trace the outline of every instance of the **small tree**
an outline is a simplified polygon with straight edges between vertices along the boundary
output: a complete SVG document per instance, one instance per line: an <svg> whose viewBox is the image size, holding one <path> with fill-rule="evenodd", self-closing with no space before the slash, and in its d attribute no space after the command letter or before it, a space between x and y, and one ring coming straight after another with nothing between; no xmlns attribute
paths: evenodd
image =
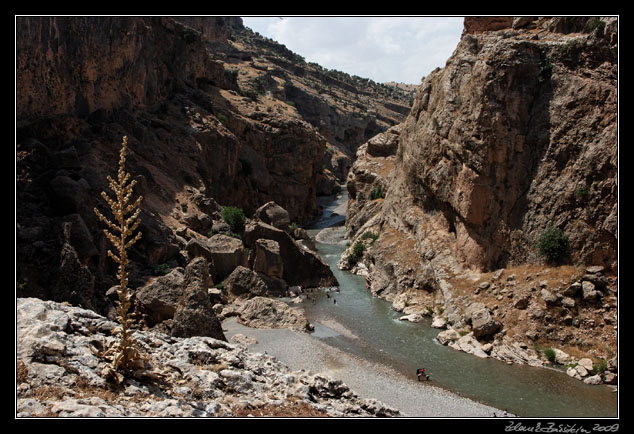
<svg viewBox="0 0 634 434"><path fill-rule="evenodd" d="M119 341L103 354L111 359L111 364L105 368L103 372L106 376L114 378L119 385L125 377L120 371L137 373L145 369L146 364L136 347L136 343L132 336L131 328L133 321L128 315L132 295L128 290L128 273L126 268L128 264L127 250L141 238L141 231L134 236L133 235L141 221L139 217L140 211L141 195L134 203L130 203L133 188L137 181L132 180L128 183L130 176L124 169L126 158L127 136L124 136L120 153L119 167L116 181L109 176L107 177L110 188L115 194L115 199L110 198L104 191L101 195L111 208L116 223L109 220L95 207L94 211L99 219L106 224L111 231L104 229L105 235L115 247L117 254L108 249L108 254L118 265L117 277L119 281L117 288L117 319L120 325L112 333L119 335Z"/></svg>
<svg viewBox="0 0 634 434"><path fill-rule="evenodd" d="M241 233L244 229L245 222L246 218L242 209L237 207L225 206L223 209L222 216L224 220L228 223L230 227L232 232L237 233Z"/></svg>
<svg viewBox="0 0 634 434"><path fill-rule="evenodd" d="M537 248L540 254L545 258L547 262L554 262L560 259L565 253L567 249L568 238L560 229L553 227L549 227L540 234L537 244Z"/></svg>

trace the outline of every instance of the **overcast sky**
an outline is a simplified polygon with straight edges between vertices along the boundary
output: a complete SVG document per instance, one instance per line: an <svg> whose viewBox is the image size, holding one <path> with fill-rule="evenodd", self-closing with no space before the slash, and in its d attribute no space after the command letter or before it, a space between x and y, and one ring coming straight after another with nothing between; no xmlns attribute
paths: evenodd
<svg viewBox="0 0 634 434"><path fill-rule="evenodd" d="M244 25L261 34L283 44L292 51L304 57L307 62L314 62L326 68L337 70L379 82L395 81L410 84L419 84L421 79L437 67L444 67L446 60L450 57L457 45L463 28L464 17L280 17L243 17Z"/></svg>

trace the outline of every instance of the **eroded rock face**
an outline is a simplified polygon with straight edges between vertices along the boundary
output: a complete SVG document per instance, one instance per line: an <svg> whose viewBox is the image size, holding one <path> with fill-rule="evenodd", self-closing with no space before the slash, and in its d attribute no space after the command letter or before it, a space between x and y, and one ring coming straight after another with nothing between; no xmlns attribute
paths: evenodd
<svg viewBox="0 0 634 434"><path fill-rule="evenodd" d="M535 242L547 227L556 226L569 236L567 261L599 264L612 267L616 260L616 76L617 60L613 20L607 19L595 29L589 19L563 26L564 19L544 19L524 20L513 28L513 20L494 18L465 20L465 31L453 55L443 69L438 69L425 78L419 88L410 114L401 125L398 148L393 170L371 178L366 168L378 159L370 154L360 155L351 172L351 198L364 185L388 184L383 202L374 212L380 214L380 232L398 231L405 238L412 238L417 252L428 260L445 262L447 268L458 269L461 264L486 270L495 269L509 262L539 262ZM349 208L348 236L361 235L363 224L375 216L353 203Z"/></svg>

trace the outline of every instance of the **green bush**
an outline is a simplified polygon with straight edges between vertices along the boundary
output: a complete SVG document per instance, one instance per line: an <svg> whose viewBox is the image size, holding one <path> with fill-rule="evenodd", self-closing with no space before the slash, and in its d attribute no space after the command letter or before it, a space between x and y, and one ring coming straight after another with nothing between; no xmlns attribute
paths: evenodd
<svg viewBox="0 0 634 434"><path fill-rule="evenodd" d="M607 361L603 359L600 359L594 363L593 366L594 370L597 374L601 374L605 372L607 370L608 366Z"/></svg>
<svg viewBox="0 0 634 434"><path fill-rule="evenodd" d="M370 194L369 199L372 200L381 199L385 197L385 194L383 190L381 185L380 185L374 189Z"/></svg>
<svg viewBox="0 0 634 434"><path fill-rule="evenodd" d="M164 263L163 264L157 265L155 268L155 273L161 275L165 275L169 273L170 272L170 268L168 264Z"/></svg>
<svg viewBox="0 0 634 434"><path fill-rule="evenodd" d="M549 227L540 234L537 244L538 253L545 258L547 262L554 262L560 259L566 253L568 241L568 238L559 228Z"/></svg>
<svg viewBox="0 0 634 434"><path fill-rule="evenodd" d="M551 348L546 348L542 351L549 362L554 363L556 358L556 356L555 351Z"/></svg>
<svg viewBox="0 0 634 434"><path fill-rule="evenodd" d="M370 245L372 246L374 243L379 237L379 235L377 234L375 234L369 231L368 231L364 233L361 238L364 239L371 239Z"/></svg>
<svg viewBox="0 0 634 434"><path fill-rule="evenodd" d="M540 63L538 81L540 83L542 83L550 79L552 74L553 66L549 59L547 58L543 58Z"/></svg>
<svg viewBox="0 0 634 434"><path fill-rule="evenodd" d="M225 206L223 209L222 216L229 225L232 232L236 233L240 233L244 230L244 226L246 218L242 209L240 208L229 206Z"/></svg>
<svg viewBox="0 0 634 434"><path fill-rule="evenodd" d="M364 243L360 241L357 241L354 245L352 251L352 253L347 257L347 261L350 266L354 266L362 257L364 253L366 247Z"/></svg>

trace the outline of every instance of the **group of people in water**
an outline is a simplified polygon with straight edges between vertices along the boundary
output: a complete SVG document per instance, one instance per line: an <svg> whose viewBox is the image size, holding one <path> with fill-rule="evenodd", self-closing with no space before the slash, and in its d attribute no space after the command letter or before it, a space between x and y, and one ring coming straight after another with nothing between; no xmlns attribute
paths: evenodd
<svg viewBox="0 0 634 434"><path fill-rule="evenodd" d="M291 287L286 290L285 296L288 298L298 296L305 293L308 299L314 304L316 303L316 296L311 294L315 292L318 288L312 288L302 289L300 285L295 287ZM326 299L333 299L333 304L338 304L335 298L330 296L330 290L326 289ZM333 290L338 293L340 292L339 286Z"/></svg>

